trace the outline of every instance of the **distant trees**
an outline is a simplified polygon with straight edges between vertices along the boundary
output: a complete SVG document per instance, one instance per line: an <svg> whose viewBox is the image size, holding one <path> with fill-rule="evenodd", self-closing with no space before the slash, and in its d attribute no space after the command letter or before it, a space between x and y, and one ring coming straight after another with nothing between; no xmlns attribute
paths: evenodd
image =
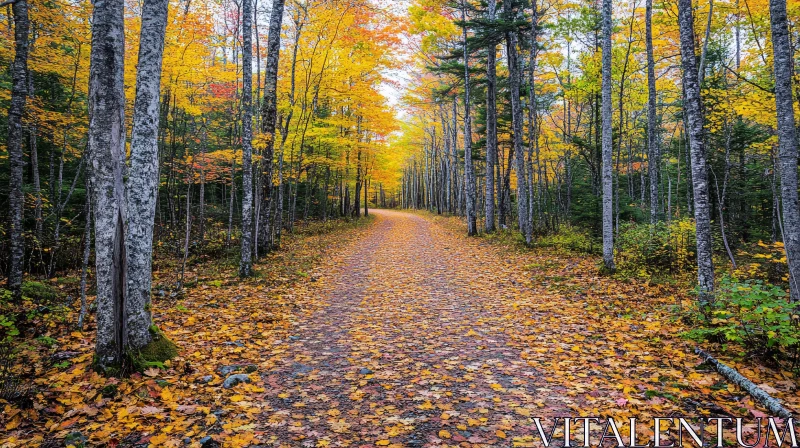
<svg viewBox="0 0 800 448"><path fill-rule="evenodd" d="M485 218L484 231L493 232L495 221L504 228L508 216L528 244L539 235L580 232L592 251L601 247L605 268L615 270L616 244L635 223L652 227L643 234L673 233L692 226L690 259L697 262L700 299L713 300L716 250L736 269L735 251L762 239L784 241L791 287L800 264L800 233L797 206L797 130L792 105L792 53L789 37L795 24L789 20L797 6L780 0L758 5L716 1L707 5L681 1L677 20L648 0L641 5L600 1L588 9L585 5L514 0L497 3L490 1L415 0L410 8L411 30L418 40L415 57L420 70L406 96L412 123L395 146L407 155L400 194L403 205L466 215L467 183L452 183L447 173L467 166L466 150L453 143L452 130L464 116L473 117L471 158L477 166L475 184L484 197L476 211ZM469 97L457 103L458 113L449 113L438 104L442 97L465 89L466 74L470 76ZM455 63L463 42L468 42L471 71ZM756 30L771 26L773 59ZM506 43L502 57L496 58L492 46L497 35ZM693 14L702 14L703 31L695 35ZM777 129L780 142L773 155L770 134ZM440 197L454 199L451 207L439 207ZM772 98L769 72L774 73L776 98ZM673 54L681 54L680 66L668 62ZM613 33L615 24L628 32ZM680 36L679 41L655 37Z"/></svg>

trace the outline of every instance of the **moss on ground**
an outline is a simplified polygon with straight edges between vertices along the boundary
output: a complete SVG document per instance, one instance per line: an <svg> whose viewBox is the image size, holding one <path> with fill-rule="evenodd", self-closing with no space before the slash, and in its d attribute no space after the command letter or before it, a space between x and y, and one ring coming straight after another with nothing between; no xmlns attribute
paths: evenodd
<svg viewBox="0 0 800 448"><path fill-rule="evenodd" d="M131 356L134 366L137 370L156 365L161 364L166 361L175 357L178 355L178 348L174 343L161 333L153 335L151 342L137 351Z"/></svg>

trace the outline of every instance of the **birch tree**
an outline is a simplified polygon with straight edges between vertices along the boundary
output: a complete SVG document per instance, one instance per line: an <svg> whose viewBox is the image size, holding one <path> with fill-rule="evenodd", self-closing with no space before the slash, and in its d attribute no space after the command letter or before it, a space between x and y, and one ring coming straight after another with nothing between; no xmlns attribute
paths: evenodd
<svg viewBox="0 0 800 448"><path fill-rule="evenodd" d="M464 120L464 128L465 132L464 139L465 163L464 184L466 200L466 210L468 230L468 235L477 235L476 191L475 178L475 172L472 157L472 137L470 107L470 90L469 53L467 39L466 8L466 0L462 0L463 40L464 78L464 101L465 105Z"/></svg>
<svg viewBox="0 0 800 448"><path fill-rule="evenodd" d="M612 273L615 269L614 257L613 198L612 155L613 150L612 129L612 101L611 97L612 67L612 58L611 54L612 46L612 0L603 0L601 16L602 24L602 85L601 89L602 101L602 136L601 140L602 150L602 224L603 246L603 259L605 268Z"/></svg>
<svg viewBox="0 0 800 448"><path fill-rule="evenodd" d="M486 115L486 155L485 178L485 232L491 232L495 231L495 166L497 162L497 150L498 140L497 135L496 80L496 47L493 39L489 46L487 54L486 81L487 110ZM496 0L488 0L488 19L493 22L496 15Z"/></svg>
<svg viewBox="0 0 800 448"><path fill-rule="evenodd" d="M243 67L242 74L243 78L242 85L242 166L243 178L241 256L239 271L240 277L248 277L252 275L252 220L253 196L252 173L252 5L251 0L243 0L242 15L242 49L243 55L242 59Z"/></svg>
<svg viewBox="0 0 800 448"><path fill-rule="evenodd" d="M690 152L693 201L696 230L699 297L701 303L707 303L713 300L714 282L714 272L711 235L707 166L703 131L703 117L697 61L695 50L695 35L693 25L692 0L679 0L678 9L678 17L680 36L680 48L683 74L684 110Z"/></svg>
<svg viewBox="0 0 800 448"><path fill-rule="evenodd" d="M127 331L127 347L134 349L142 348L151 341L151 297L153 230L159 179L158 143L160 86L165 33L168 13L168 0L145 0L143 4L141 32L137 74L136 93L131 141L130 170L127 187L128 225L126 239L127 269L126 325Z"/></svg>
<svg viewBox="0 0 800 448"><path fill-rule="evenodd" d="M125 158L124 35L124 0L107 0L95 3L92 18L92 42L90 62L88 150L91 158L93 209L95 217L95 226L97 330L96 351L98 367L109 367L117 364L122 360L125 334L124 316L125 308L125 273L124 210L125 200L123 178Z"/></svg>
<svg viewBox="0 0 800 448"><path fill-rule="evenodd" d="M769 0L769 8L773 51L775 83L775 95L779 144L778 161L781 183L781 197L783 213L783 240L788 264L791 296L792 301L800 301L800 289L797 284L800 273L800 207L798 203L798 181L797 177L798 161L798 143L793 104L792 80L793 68L793 52L789 37L786 0Z"/></svg>
<svg viewBox="0 0 800 448"><path fill-rule="evenodd" d="M523 133L523 113L520 96L520 86L521 82L519 58L517 49L518 37L517 31L510 27L516 20L514 6L511 1L506 1L503 6L508 28L505 33L509 75L508 77L511 96L512 118L513 150L516 158L518 218L519 227L528 245L532 240L532 231L528 216L528 208L527 177L525 173L525 160L522 137Z"/></svg>
<svg viewBox="0 0 800 448"><path fill-rule="evenodd" d="M652 0L646 0L645 31L648 87L647 134L648 156L648 165L650 204L650 223L654 224L658 221L659 209L658 195L660 155L658 125L656 111L656 93L652 31Z"/></svg>
<svg viewBox="0 0 800 448"><path fill-rule="evenodd" d="M8 287L15 301L20 301L22 297L21 288L22 284L24 251L23 220L24 201L23 188L23 172L24 166L22 117L24 113L28 88L27 80L28 72L28 44L29 28L28 5L26 0L11 1L14 20L14 39L15 53L11 68L12 87L11 98L8 116L8 137L7 142L11 172L9 181L10 185L9 199L10 213L10 265L8 273Z"/></svg>
<svg viewBox="0 0 800 448"><path fill-rule="evenodd" d="M259 205L260 211L258 219L261 223L260 227L259 245L267 245L269 229L268 221L270 206L270 199L272 192L272 182L275 135L277 124L277 78L280 50L281 31L285 0L273 0L267 42L267 58L264 76L264 95L261 112L262 119L261 124L265 142L262 151L261 173L262 179L262 204Z"/></svg>

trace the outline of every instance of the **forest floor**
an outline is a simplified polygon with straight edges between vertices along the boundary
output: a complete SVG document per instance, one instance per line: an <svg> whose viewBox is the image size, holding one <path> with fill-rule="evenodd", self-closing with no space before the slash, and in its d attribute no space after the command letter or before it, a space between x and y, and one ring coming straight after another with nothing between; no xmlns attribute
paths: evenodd
<svg viewBox="0 0 800 448"><path fill-rule="evenodd" d="M232 267L217 280L203 282L175 304L156 303L158 325L182 350L178 360L124 380L106 379L90 371L92 332L70 332L58 337L59 349L77 353L65 364L42 364L33 409L21 410L8 404L3 414L0 446L26 446L31 443L142 446L304 446L486 447L541 446L533 417L541 417L548 432L554 416L592 416L651 419L656 416L764 416L749 397L704 366L693 353L694 345L680 336L686 329L677 310L691 300L664 286L626 282L598 276L595 259L548 250L525 250L483 238L467 238L451 219L376 209L371 224L293 240L297 248L278 251L258 266L259 278L239 283ZM800 409L796 378L741 359L723 359L792 408ZM645 444L651 431L646 423L641 429Z"/></svg>

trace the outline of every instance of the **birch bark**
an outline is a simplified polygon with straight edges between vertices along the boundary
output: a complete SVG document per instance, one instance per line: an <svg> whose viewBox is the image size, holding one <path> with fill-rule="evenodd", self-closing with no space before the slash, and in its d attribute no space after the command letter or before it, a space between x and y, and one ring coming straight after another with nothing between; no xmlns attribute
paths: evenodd
<svg viewBox="0 0 800 448"><path fill-rule="evenodd" d="M24 168L23 151L23 133L22 122L27 96L28 86L27 82L28 70L27 65L29 28L28 5L26 0L17 0L12 6L14 21L15 56L11 68L12 85L11 100L8 115L8 136L7 145L9 154L10 176L9 182L10 186L9 198L10 212L10 265L8 275L8 288L12 293L13 301L20 301L22 297L21 289L23 274L24 244L23 227L24 200L23 189L23 172Z"/></svg>
<svg viewBox="0 0 800 448"><path fill-rule="evenodd" d="M252 158L252 6L250 0L243 0L242 38L243 48L242 123L242 150L243 162L242 167L243 177L241 255L239 274L242 278L252 276L252 221L253 211Z"/></svg>
<svg viewBox="0 0 800 448"><path fill-rule="evenodd" d="M714 269L713 265L707 168L705 148L703 136L703 122L702 109L693 24L692 0L678 0L681 59L683 68L684 104L691 162L692 189L694 200L693 205L696 224L699 300L703 303L713 302L714 280Z"/></svg>
<svg viewBox="0 0 800 448"><path fill-rule="evenodd" d="M123 167L125 163L124 74L124 0L105 0L94 4L92 24L92 41L90 61L88 150L91 158L93 209L95 217L95 239L97 294L97 332L96 345L97 363L99 367L107 367L121 362L124 344L125 262L122 258L124 243L124 201Z"/></svg>
<svg viewBox="0 0 800 448"><path fill-rule="evenodd" d="M797 177L798 161L798 143L793 104L792 80L793 66L792 49L789 38L786 0L770 0L769 4L774 62L776 108L779 142L778 161L781 183L781 195L783 214L783 237L789 270L791 298L795 302L800 301L800 289L798 285L800 273L800 207L798 203L798 181Z"/></svg>
<svg viewBox="0 0 800 448"><path fill-rule="evenodd" d="M150 328L152 324L151 306L153 231L159 180L158 138L160 117L159 109L161 76L165 34L168 10L168 0L145 0L143 4L142 19L133 125L131 136L130 174L126 186L128 215L126 242L127 271L126 323L127 331L127 342L130 348L137 349L146 346L151 340Z"/></svg>

